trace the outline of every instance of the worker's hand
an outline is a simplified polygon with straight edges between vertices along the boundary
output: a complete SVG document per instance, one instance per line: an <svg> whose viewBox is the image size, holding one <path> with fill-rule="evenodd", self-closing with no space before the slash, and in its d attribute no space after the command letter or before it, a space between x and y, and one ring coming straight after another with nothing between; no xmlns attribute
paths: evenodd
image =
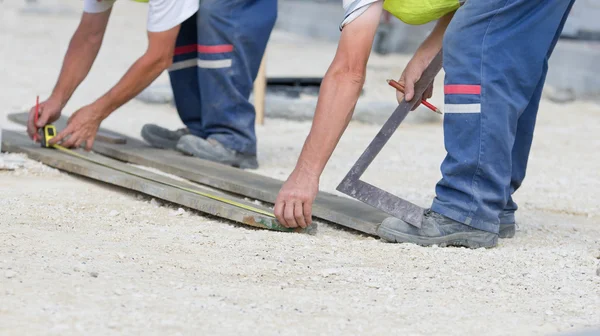
<svg viewBox="0 0 600 336"><path fill-rule="evenodd" d="M102 114L94 104L83 107L76 112L69 118L67 127L55 137L48 142L53 145L59 143L63 146L68 148L72 147L79 148L84 142L86 151L91 150L98 130L101 122L103 119Z"/></svg>
<svg viewBox="0 0 600 336"><path fill-rule="evenodd" d="M416 54L407 65L398 82L404 85L405 89L405 94L399 91L396 92L398 103L401 103L405 97L407 101L411 101L414 97L415 92L414 91L415 85L429 64L431 60L429 57L420 56ZM422 99L428 99L432 97L433 91L433 81L430 86L425 91L422 97ZM421 98L419 100L412 110L415 110L421 103Z"/></svg>
<svg viewBox="0 0 600 336"><path fill-rule="evenodd" d="M276 200L275 205L274 212L277 219L282 225L288 228L294 228L298 227L305 228L312 224L312 205L318 193L319 180L318 176L309 172L297 171L295 170L284 184L281 189Z"/></svg>
<svg viewBox="0 0 600 336"><path fill-rule="evenodd" d="M39 105L39 113L37 123L36 125L35 120L36 107L34 106L30 109L28 121L27 126L27 130L29 137L33 139L36 134L38 129L48 124L52 123L60 118L63 106L62 102L58 99L51 97Z"/></svg>

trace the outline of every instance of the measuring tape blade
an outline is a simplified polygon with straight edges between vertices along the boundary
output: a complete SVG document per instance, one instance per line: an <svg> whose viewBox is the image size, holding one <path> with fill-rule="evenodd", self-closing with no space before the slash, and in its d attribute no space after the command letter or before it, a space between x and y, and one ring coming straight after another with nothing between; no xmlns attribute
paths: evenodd
<svg viewBox="0 0 600 336"><path fill-rule="evenodd" d="M193 189L162 181L155 180L123 169L117 168L81 154L60 145L53 145L52 147L67 154L104 167L108 168L140 178L150 181L158 183L181 190L199 195L211 199L234 206L266 216L270 218L275 218L274 214L265 210L254 207L235 201L222 197L203 192Z"/></svg>

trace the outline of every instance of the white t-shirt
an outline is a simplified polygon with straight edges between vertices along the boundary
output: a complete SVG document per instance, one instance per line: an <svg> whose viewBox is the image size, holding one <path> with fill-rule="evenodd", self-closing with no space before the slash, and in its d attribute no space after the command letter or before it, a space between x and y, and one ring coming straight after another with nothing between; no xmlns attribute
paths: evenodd
<svg viewBox="0 0 600 336"><path fill-rule="evenodd" d="M345 12L344 19L340 25L340 30L342 30L344 26L348 24L364 13L373 3L383 0L343 0L343 5Z"/></svg>
<svg viewBox="0 0 600 336"><path fill-rule="evenodd" d="M160 32L168 30L180 24L197 12L199 8L199 0L149 0L149 4L147 26L147 30L151 32ZM84 0L84 11L88 13L98 13L103 12L111 8L116 0Z"/></svg>

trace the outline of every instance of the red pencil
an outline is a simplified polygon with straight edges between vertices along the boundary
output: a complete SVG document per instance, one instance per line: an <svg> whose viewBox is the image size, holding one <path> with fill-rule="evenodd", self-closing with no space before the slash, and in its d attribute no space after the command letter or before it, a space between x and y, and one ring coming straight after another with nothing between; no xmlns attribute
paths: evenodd
<svg viewBox="0 0 600 336"><path fill-rule="evenodd" d="M394 80L388 78L387 82L389 85L393 87L399 91L403 93L405 89L403 85ZM432 104L428 102L424 99L422 99L421 102L423 105L435 112L439 114L442 114L441 110L440 110Z"/></svg>

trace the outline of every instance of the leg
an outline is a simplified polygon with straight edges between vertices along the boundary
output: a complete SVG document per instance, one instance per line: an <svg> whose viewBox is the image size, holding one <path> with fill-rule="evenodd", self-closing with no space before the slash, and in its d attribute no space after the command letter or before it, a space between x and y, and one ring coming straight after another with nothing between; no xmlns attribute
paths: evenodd
<svg viewBox="0 0 600 336"><path fill-rule="evenodd" d="M173 64L169 70L169 74L175 102L178 113L182 121L187 127L191 133L200 137L205 137L202 125L201 101L201 93L199 83L199 75L197 65L197 58L198 54L197 47L198 23L199 15L197 13L182 23L179 34L176 41L176 47L173 59Z"/></svg>
<svg viewBox="0 0 600 336"><path fill-rule="evenodd" d="M447 155L442 165L442 179L436 187L437 196L430 211L425 214L421 230L391 218L383 222L379 231L386 240L413 242L425 245L436 244L475 247L496 245L499 227L499 215L507 203L512 166L512 152L519 116L526 108L543 74L543 64L569 3L560 1L533 2L526 0L471 0L458 10L445 35L444 44L445 93L446 97L444 127Z"/></svg>
<svg viewBox="0 0 600 336"><path fill-rule="evenodd" d="M197 14L194 15L182 23L176 42L176 47L172 66L169 70L171 84L178 113L186 128L174 131L169 130L160 126L152 124L146 124L142 129L141 136L151 145L158 148L175 149L178 142L182 136L188 134L191 130L193 134L200 136L204 136L202 132L202 124L200 106L200 92L198 84L198 76L196 64L197 51L196 50L197 31L196 26Z"/></svg>
<svg viewBox="0 0 600 336"><path fill-rule="evenodd" d="M548 67L547 60L544 65L544 69L543 74L534 93L529 104L520 117L519 116L514 144L512 149L511 160L512 165L511 174L511 180L508 186L509 190L507 191L508 199L505 207L499 216L499 222L501 227L501 235L507 237L512 237L515 232L515 216L514 214L518 207L512 198L512 194L519 188L525 176L526 168L531 147L538 109L545 80ZM504 235L502 231L505 231Z"/></svg>
<svg viewBox="0 0 600 336"><path fill-rule="evenodd" d="M447 106L444 124L446 149L448 154L442 165L443 179L437 184L437 194L432 210L452 219L481 230L499 232L499 215L507 203L512 170L512 153L519 117L526 108L544 74L544 66L547 56L570 2L532 2L525 0L504 0L486 1L468 1L452 22L445 39L446 100ZM480 94L465 94L457 84L481 85Z"/></svg>
<svg viewBox="0 0 600 336"><path fill-rule="evenodd" d="M270 34L275 22L277 11L277 0L203 0L199 10L198 44L203 48L199 50L199 70L200 90L202 97L202 121L203 129L208 138L216 140L227 148L245 154L256 155L255 114L253 105L248 101Z"/></svg>
<svg viewBox="0 0 600 336"><path fill-rule="evenodd" d="M500 224L515 224L514 212L519 208L512 198L512 194L520 187L525 177L529 154L532 142L538 109L548 69L548 61L560 36L569 13L575 1L572 0L567 10L563 16L562 21L555 35L550 49L544 62L542 76L534 93L530 100L529 104L520 116L518 122L515 140L512 151L512 164L511 179L508 202L500 216ZM512 232L514 233L514 226Z"/></svg>

